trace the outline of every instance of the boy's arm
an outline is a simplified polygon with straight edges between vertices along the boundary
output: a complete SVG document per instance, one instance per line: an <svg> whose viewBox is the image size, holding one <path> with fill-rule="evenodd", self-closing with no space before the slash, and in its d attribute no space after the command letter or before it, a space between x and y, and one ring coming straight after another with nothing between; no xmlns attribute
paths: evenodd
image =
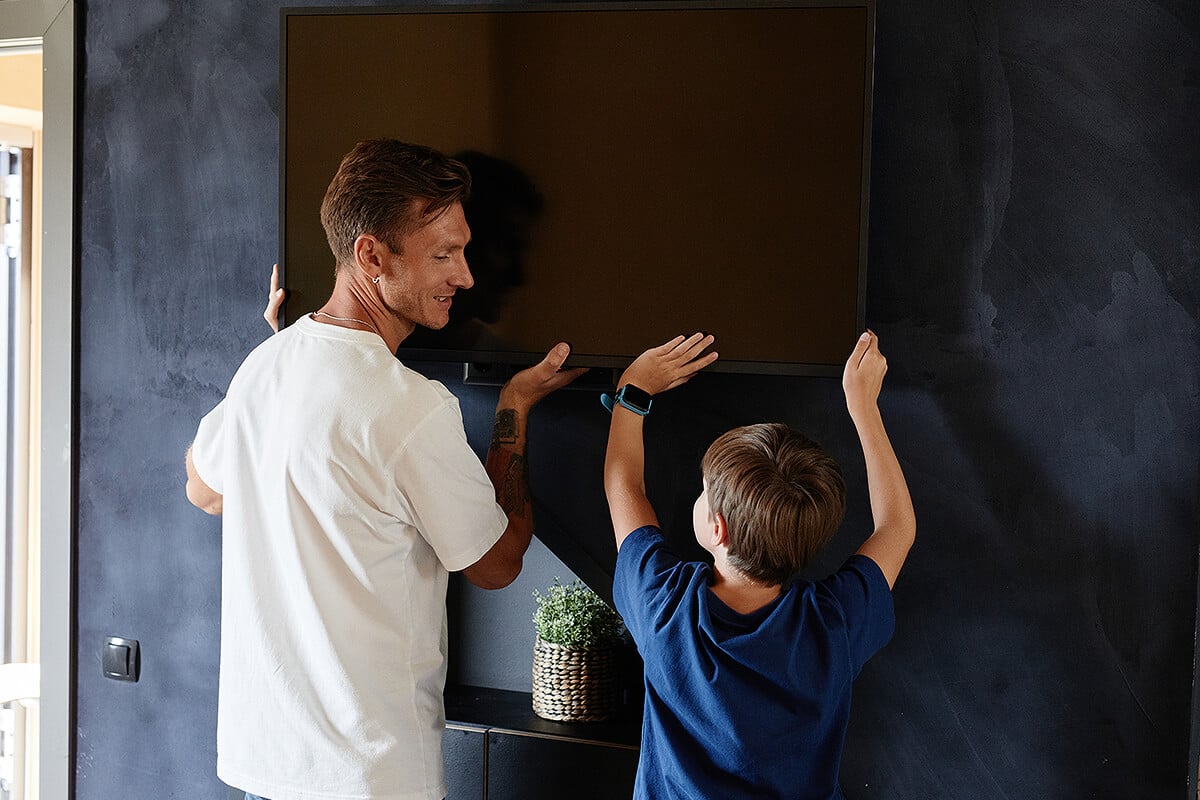
<svg viewBox="0 0 1200 800"><path fill-rule="evenodd" d="M889 586L893 587L915 538L916 520L907 484L883 424L877 400L887 365L886 360L879 351L877 337L869 331L862 334L846 365L843 382L849 412L861 442L866 466L871 509L875 530L857 552L870 558L881 568Z"/></svg>
<svg viewBox="0 0 1200 800"><path fill-rule="evenodd" d="M658 524L657 517L646 495L644 477L643 416L617 403L613 409L604 470L604 482L618 550L629 533L643 526ZM717 352L704 354L704 350L713 343L714 337L697 333L689 337L679 336L664 344L646 351L634 361L618 380L617 389L630 384L654 396L684 383L697 372L717 360Z"/></svg>
<svg viewBox="0 0 1200 800"><path fill-rule="evenodd" d="M647 525L658 525L657 517L645 493L644 472L643 417L621 406L614 406L606 454L604 476L605 489L618 550L630 532Z"/></svg>

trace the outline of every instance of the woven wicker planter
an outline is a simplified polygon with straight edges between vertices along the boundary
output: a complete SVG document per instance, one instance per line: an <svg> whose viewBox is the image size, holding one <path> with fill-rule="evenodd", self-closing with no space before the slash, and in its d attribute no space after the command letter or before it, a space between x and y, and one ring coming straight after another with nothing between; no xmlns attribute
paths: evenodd
<svg viewBox="0 0 1200 800"><path fill-rule="evenodd" d="M615 651L613 647L575 648L546 642L538 637L535 643L533 661L532 700L533 709L538 716L555 721L599 721L609 719L617 709L618 694L616 676Z"/></svg>

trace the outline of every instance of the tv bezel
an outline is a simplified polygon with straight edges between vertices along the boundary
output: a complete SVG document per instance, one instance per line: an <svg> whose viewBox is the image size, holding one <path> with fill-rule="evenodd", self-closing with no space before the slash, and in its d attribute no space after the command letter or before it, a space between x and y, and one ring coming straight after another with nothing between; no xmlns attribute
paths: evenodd
<svg viewBox="0 0 1200 800"><path fill-rule="evenodd" d="M280 34L279 251L280 285L286 287L287 204L286 200L287 124L287 28L290 17L367 15L406 15L495 13L555 13L609 11L684 11L695 10L858 8L866 10L863 123L861 146L859 252L856 280L856 329L864 329L869 223L869 196L875 47L876 0L740 0L656 0L649 2L603 0L596 2L513 3L446 5L280 7ZM410 348L401 347L397 354L406 360L451 363L471 365L500 365L523 366L535 363L545 354L526 351L500 351ZM796 376L830 376L842 374L843 364L720 359L708 370L727 373ZM631 363L633 357L596 354L585 354L571 359L571 365L619 369ZM284 326L295 320L288 316L286 300L281 311Z"/></svg>

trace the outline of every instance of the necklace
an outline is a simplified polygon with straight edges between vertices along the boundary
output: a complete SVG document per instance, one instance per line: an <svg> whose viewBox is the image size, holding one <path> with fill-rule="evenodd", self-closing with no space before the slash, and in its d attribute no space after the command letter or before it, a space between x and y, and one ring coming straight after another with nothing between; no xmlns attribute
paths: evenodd
<svg viewBox="0 0 1200 800"><path fill-rule="evenodd" d="M371 322L354 318L345 318L332 315L322 311L318 311L311 314L312 317L323 316L338 321L356 323L370 327L376 334L382 336L377 327Z"/></svg>

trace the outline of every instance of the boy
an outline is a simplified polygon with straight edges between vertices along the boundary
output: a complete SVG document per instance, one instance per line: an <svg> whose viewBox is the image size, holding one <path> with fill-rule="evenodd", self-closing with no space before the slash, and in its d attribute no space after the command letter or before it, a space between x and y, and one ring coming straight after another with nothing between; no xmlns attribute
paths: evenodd
<svg viewBox="0 0 1200 800"><path fill-rule="evenodd" d="M842 521L845 490L839 467L819 446L783 425L758 425L732 430L715 441L702 460L704 487L694 507L693 524L698 543L713 556L713 565L683 562L668 550L644 488L642 426L652 396L682 383L717 359L711 336L678 337L639 356L618 381L605 464L605 486L618 546L613 599L644 659L646 692L641 751L634 796L640 800L667 798L843 798L837 779L853 681L864 663L890 639L894 625L891 590L915 536L915 519L906 483L885 431L876 402L887 365L870 331L860 337L845 367L843 382L847 405L864 451L875 531L837 573L816 584L792 579L828 542Z"/></svg>

